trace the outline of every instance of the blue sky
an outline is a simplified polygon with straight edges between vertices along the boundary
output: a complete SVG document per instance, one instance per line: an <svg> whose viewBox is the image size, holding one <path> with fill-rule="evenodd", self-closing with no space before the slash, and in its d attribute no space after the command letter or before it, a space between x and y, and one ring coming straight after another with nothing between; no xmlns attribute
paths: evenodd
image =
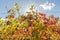
<svg viewBox="0 0 60 40"><path fill-rule="evenodd" d="M20 8L20 13L22 14L26 14L24 13L28 10L31 5L35 5L33 6L37 7L37 10L43 13L46 13L47 15L48 16L52 14L53 14L57 17L60 17L60 3L59 5L60 1L60 0L2 0L0 2L0 17L1 17L5 18L7 15L7 11L6 6L8 9L12 8L15 2L18 3L18 4ZM48 1L48 3L54 3L55 5L55 7L50 10L45 10L42 8L38 6L47 2Z"/></svg>

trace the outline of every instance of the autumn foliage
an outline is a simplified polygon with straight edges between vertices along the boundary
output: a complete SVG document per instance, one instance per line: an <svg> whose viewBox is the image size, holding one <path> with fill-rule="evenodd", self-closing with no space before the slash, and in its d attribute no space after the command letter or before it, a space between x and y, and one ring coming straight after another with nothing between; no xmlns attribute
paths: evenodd
<svg viewBox="0 0 60 40"><path fill-rule="evenodd" d="M19 8L17 3L15 4L13 9L9 9L8 11L8 15L7 18L6 16L7 20L1 20L0 18L0 40L3 40L1 39L6 40L60 40L60 22L59 24L60 20L59 22L60 19L55 17L53 16L55 15L51 15L47 18L45 13L41 13L37 11L33 11L33 6L29 9L32 11L28 12L27 13L26 11L27 15L18 15L18 17L14 17L17 15L15 15L17 10L18 14L19 12Z"/></svg>

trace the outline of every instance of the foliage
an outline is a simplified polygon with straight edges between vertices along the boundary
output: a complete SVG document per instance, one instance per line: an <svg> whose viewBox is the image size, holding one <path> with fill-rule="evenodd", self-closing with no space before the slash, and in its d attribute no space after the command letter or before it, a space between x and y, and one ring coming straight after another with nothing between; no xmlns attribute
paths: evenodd
<svg viewBox="0 0 60 40"><path fill-rule="evenodd" d="M25 17L24 15L20 15L17 17L15 17L16 15L13 14L17 14L16 11L19 12L19 10L20 12L19 7L17 3L14 5L14 8L9 9L8 12L7 20L1 20L0 18L0 38L5 40L5 39L8 40L11 38L11 40L15 39L18 40L18 39L23 40L60 40L60 26L58 25L59 19L58 19L54 17L52 19L51 15L48 19L46 16L46 14L41 13L37 11L33 11L34 7L34 5L32 5L30 9L32 11L30 12L26 12L28 13ZM32 15L32 13L33 13L33 14ZM6 39L6 38L7 38L8 39Z"/></svg>

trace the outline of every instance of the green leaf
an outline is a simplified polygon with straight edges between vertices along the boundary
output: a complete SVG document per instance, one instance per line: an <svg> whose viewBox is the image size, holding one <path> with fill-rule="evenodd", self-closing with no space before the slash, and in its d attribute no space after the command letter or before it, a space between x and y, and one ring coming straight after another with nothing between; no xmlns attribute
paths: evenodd
<svg viewBox="0 0 60 40"><path fill-rule="evenodd" d="M32 33L32 37L38 37L39 32L37 30L33 30Z"/></svg>

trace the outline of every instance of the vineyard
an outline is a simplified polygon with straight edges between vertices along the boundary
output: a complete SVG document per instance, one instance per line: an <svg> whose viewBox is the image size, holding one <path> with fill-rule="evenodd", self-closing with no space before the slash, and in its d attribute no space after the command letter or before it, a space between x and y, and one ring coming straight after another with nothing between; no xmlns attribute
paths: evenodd
<svg viewBox="0 0 60 40"><path fill-rule="evenodd" d="M37 10L35 11L33 11L34 7L34 5L33 5L28 9L32 11L28 12L27 13L26 11L27 15L18 15L18 17L15 17L17 13L20 14L19 10L20 12L18 4L16 3L13 8L12 8L7 11L8 15L7 17L6 15L6 19L8 20L1 20L0 18L0 40L60 40L60 18L53 16L55 15L50 15L47 19L46 14L38 12Z"/></svg>

